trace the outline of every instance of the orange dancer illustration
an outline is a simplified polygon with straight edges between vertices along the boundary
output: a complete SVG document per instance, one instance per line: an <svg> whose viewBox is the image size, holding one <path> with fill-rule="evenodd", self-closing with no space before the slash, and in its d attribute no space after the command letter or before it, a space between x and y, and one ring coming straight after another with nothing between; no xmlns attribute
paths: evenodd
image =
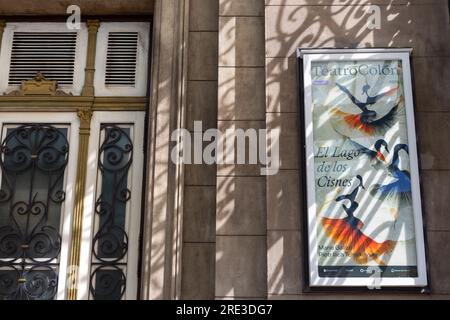
<svg viewBox="0 0 450 320"><path fill-rule="evenodd" d="M383 254L392 252L396 245L395 241L388 240L380 243L365 235L361 230L364 225L362 221L354 216L354 213L360 204L355 201L360 189L364 189L362 176L358 175L359 184L351 194L340 196L336 199L336 202L345 201L350 201L350 206L348 207L344 204L342 206L348 217L341 219L322 218L322 224L327 235L331 239L338 245L343 247L347 255L352 257L359 265L366 265L370 258L382 266L386 265L384 261L380 258Z"/></svg>

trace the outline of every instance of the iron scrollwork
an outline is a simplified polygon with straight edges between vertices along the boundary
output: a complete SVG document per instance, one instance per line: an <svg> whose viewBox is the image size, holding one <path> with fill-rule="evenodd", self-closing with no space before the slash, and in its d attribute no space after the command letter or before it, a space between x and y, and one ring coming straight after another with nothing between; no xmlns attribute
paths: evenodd
<svg viewBox="0 0 450 320"><path fill-rule="evenodd" d="M118 300L122 299L126 289L126 276L124 270L126 266L126 258L128 251L128 235L125 229L126 213L127 204L131 197L131 192L128 186L128 176L133 160L133 144L128 133L130 129L125 129L115 125L102 125L101 130L104 136L104 140L99 150L99 159L98 164L102 179L101 188L101 193L96 202L96 212L98 223L98 229L93 239L92 254L92 269L90 283L90 288L93 298L97 300Z"/></svg>
<svg viewBox="0 0 450 320"><path fill-rule="evenodd" d="M69 144L67 138L67 129L61 129L48 125L22 125L7 131L6 137L1 145L0 154L1 183L0 192L0 299L11 300L54 300L57 291L59 258L61 247L61 237L59 231L61 212L61 206L65 199L64 182L65 170L68 162Z"/></svg>

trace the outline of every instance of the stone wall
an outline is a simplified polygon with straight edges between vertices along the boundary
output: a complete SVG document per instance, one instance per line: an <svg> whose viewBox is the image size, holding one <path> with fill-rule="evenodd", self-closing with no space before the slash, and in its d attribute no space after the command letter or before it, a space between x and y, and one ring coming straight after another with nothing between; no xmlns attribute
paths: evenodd
<svg viewBox="0 0 450 320"><path fill-rule="evenodd" d="M254 298L263 299L267 297L267 260L266 183L265 177L260 176L260 167L256 165L222 165L217 169L216 248L216 268L215 295L217 299L244 299ZM218 71L219 75L218 98L218 128L224 133L227 128L244 129L264 129L266 125L265 104L265 96L264 27L264 0L219 0L219 62Z"/></svg>
<svg viewBox="0 0 450 320"><path fill-rule="evenodd" d="M201 29L199 19L206 24L217 24L210 15L217 10L218 15L218 91L216 96L213 88L217 83L206 75L201 84L191 80L189 87L193 111L191 120L203 120L211 128L215 126L212 117L217 117L217 127L222 130L231 127L280 129L281 170L276 176L260 177L258 166L218 166L216 191L209 186L214 181L211 168L205 167L187 170L187 186L192 178L196 185L186 189L186 212L198 217L195 228L186 214L184 265L184 290L192 292L184 297L214 297L218 299L262 298L277 299L297 299L356 298L351 292L312 293L305 289L304 279L308 276L304 267L302 223L303 211L301 180L305 176L299 166L302 155L299 142L299 111L296 48L342 47L412 47L417 121L431 294L370 292L357 297L390 298L421 298L450 297L450 252L441 250L450 239L450 213L446 201L450 195L450 115L450 42L450 24L446 0L416 0L410 1L370 0L254 0L250 1L230 0L193 0L190 5L198 11L196 17L191 16L191 31L212 31L210 26ZM209 57L217 54L212 48L210 34L191 35L191 67L202 63L202 73L215 74L209 67ZM370 30L366 27L369 14L366 10L370 4L379 5L382 13L381 30ZM190 238L193 233L206 235L196 239ZM217 114L211 109L217 106Z"/></svg>
<svg viewBox="0 0 450 320"><path fill-rule="evenodd" d="M189 0L190 11L187 77L187 128L193 133L195 120L203 121L203 129L256 128L280 129L281 170L276 176L260 177L258 166L224 166L190 165L185 167L181 297L185 299L213 299L268 298L272 299L377 298L450 298L450 250L446 249L450 240L450 208L446 202L450 197L450 23L447 0ZM356 295L348 292L311 293L305 290L304 279L308 276L304 267L302 223L303 211L301 180L305 176L300 167L298 79L295 53L296 47L412 47L418 135L431 294L388 294L377 292ZM0 15L63 15L68 4L80 4L83 15L121 15L152 14L153 0L104 1L100 0L54 0L45 2L32 0L0 1ZM382 13L381 30L366 29L368 4L380 5Z"/></svg>
<svg viewBox="0 0 450 320"><path fill-rule="evenodd" d="M182 266L182 284L181 295L183 299L214 299L215 264L216 186L216 167L205 165L187 165L185 169L185 181L183 235ZM194 135L194 121L202 121L204 130L217 127L217 100L218 74L217 70L218 52L218 1L204 0L191 0L189 4L190 8L188 70L187 101L187 128Z"/></svg>
<svg viewBox="0 0 450 320"><path fill-rule="evenodd" d="M450 251L444 249L450 238L450 211L447 202L450 190L450 145L448 141L450 137L450 24L447 0L415 0L409 1L369 0L325 0L321 1L305 0L265 0L265 9L267 116L268 128L277 127L281 129L281 150L282 170L279 175L268 178L267 204L268 226L268 294L270 298L279 299L291 298L296 299L334 297L355 297L350 293L303 293L303 280L307 275L303 273L301 260L308 258L300 255L301 249L299 217L306 214L299 200L300 179L305 176L298 168L300 153L297 137L298 128L297 67L295 52L296 47L310 48L327 47L412 47L415 85L416 107L423 198L428 250L431 295L390 295L376 293L375 298L422 298L439 297L450 294ZM380 5L382 16L381 30L369 30L366 26L369 15L366 11L368 4Z"/></svg>

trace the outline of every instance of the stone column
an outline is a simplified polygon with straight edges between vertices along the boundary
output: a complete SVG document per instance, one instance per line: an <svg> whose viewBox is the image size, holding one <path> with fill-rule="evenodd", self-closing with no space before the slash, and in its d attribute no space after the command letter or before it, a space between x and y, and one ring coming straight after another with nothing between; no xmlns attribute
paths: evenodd
<svg viewBox="0 0 450 320"><path fill-rule="evenodd" d="M171 134L176 128L185 128L185 120L187 59L187 48L189 0L157 0L155 4L151 83L150 128L147 147L148 153L147 173L144 232L143 239L142 276L141 299L179 299L181 295L181 262L183 214L184 178L184 166L172 163L170 155L174 143L171 142Z"/></svg>
<svg viewBox="0 0 450 320"><path fill-rule="evenodd" d="M182 277L182 299L214 299L215 255L216 179L216 166L207 164L197 165L186 165L185 175L183 240ZM189 47L189 57L186 125L192 136L194 135L194 121L201 121L203 131L217 127L217 85L218 39L218 16L219 0L190 0Z"/></svg>
<svg viewBox="0 0 450 320"><path fill-rule="evenodd" d="M267 250L268 268L267 282L269 299L287 299L300 295L303 287L302 279L307 275L303 274L301 224L302 210L302 196L300 178L303 173L300 169L300 161L301 153L300 146L299 123L300 119L299 110L297 79L297 63L295 53L288 55L279 52L280 48L290 45L280 34L286 37L292 32L292 41L296 41L298 26L291 28L284 25L289 22L289 18L279 18L281 12L285 6L280 2L275 2L266 7L266 97L267 127L269 131L279 130L280 170L277 175L270 176L267 180L267 206L268 210L267 219L268 246ZM301 24L305 22L301 19L295 19L296 23ZM298 6L293 8L298 10ZM286 30L285 35L282 30ZM295 47L291 50L295 51Z"/></svg>
<svg viewBox="0 0 450 320"><path fill-rule="evenodd" d="M6 26L6 21L4 20L0 20L0 48L1 50L3 36L4 30Z"/></svg>
<svg viewBox="0 0 450 320"><path fill-rule="evenodd" d="M217 299L261 298L267 298L266 213L266 178L260 175L260 165L219 165L217 171L216 230L216 267L215 290ZM220 0L219 20L218 128L223 132L228 128L241 129L264 129L266 125L265 103L264 32L264 0Z"/></svg>

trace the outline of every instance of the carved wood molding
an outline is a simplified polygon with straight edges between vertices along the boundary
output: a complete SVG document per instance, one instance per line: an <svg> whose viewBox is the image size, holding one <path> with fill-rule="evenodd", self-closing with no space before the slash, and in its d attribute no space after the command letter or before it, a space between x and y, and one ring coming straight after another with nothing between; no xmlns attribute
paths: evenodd
<svg viewBox="0 0 450 320"><path fill-rule="evenodd" d="M30 80L26 80L22 81L20 89L9 93L5 94L5 96L72 96L72 93L67 93L61 90L58 90L58 85L57 81L51 80L46 79L44 75L39 71L34 78Z"/></svg>

